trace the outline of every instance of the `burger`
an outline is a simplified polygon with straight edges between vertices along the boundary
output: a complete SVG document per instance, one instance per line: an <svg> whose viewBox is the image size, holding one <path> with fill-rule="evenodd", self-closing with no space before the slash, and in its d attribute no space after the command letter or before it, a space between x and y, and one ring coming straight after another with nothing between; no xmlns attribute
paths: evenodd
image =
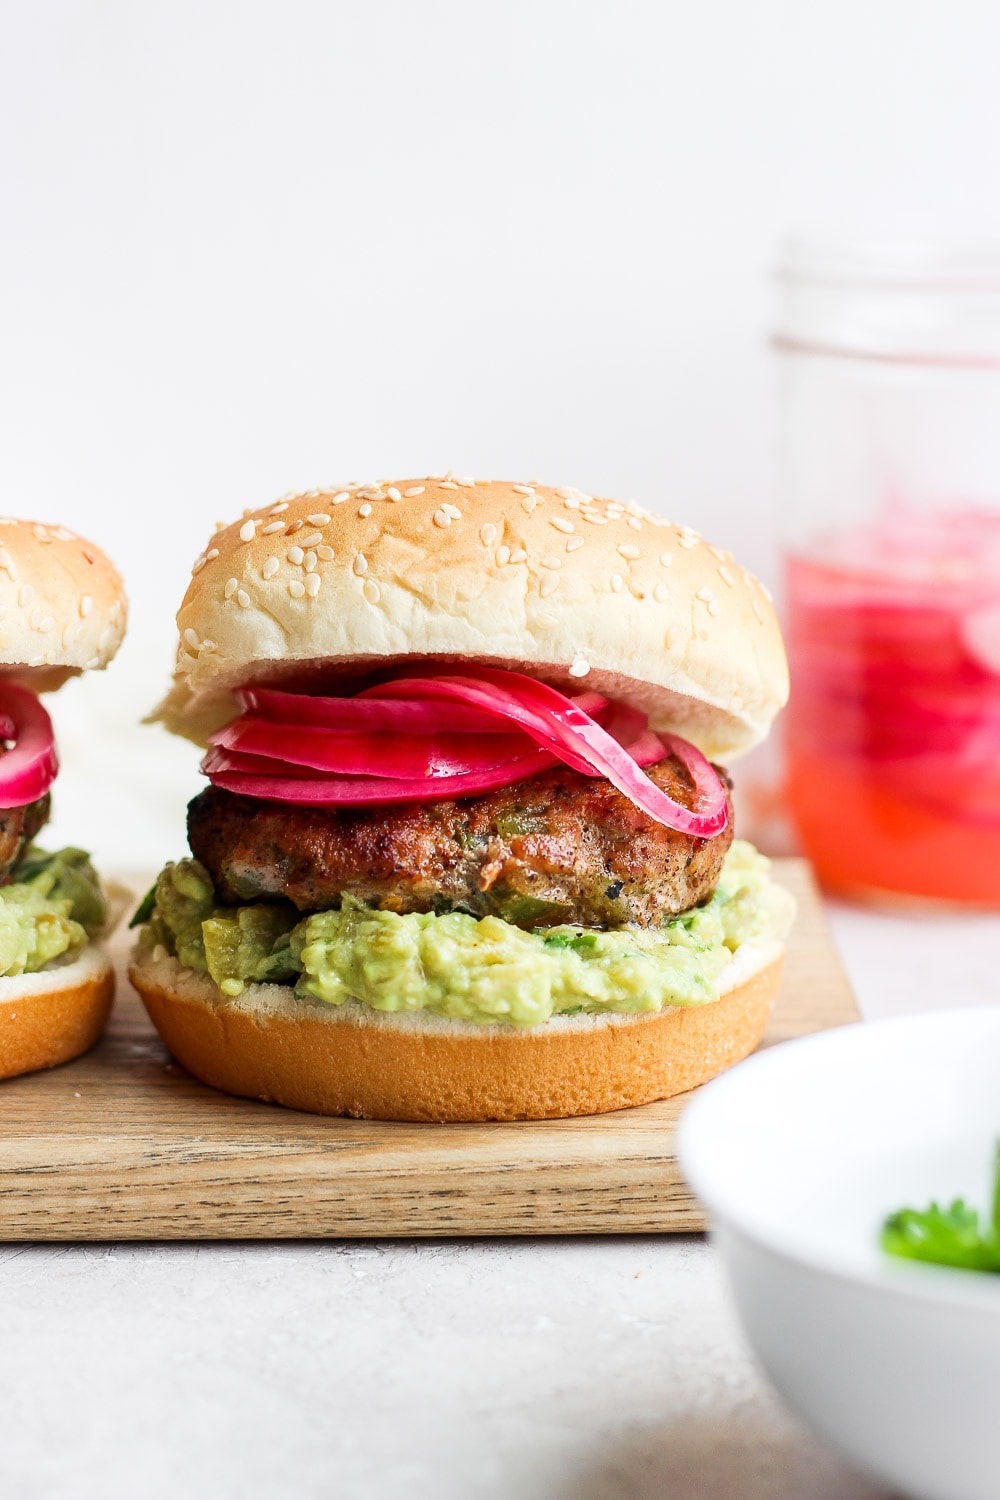
<svg viewBox="0 0 1000 1500"><path fill-rule="evenodd" d="M689 1089L750 1052L760 1040L776 993L791 905L752 846L735 840L726 762L759 742L787 695L787 667L773 604L759 582L695 532L629 504L535 483L499 483L448 476L326 488L286 498L218 531L197 561L178 615L180 646L174 686L153 717L204 746L207 784L187 810L188 857L166 866L135 917L141 929L130 976L172 1054L192 1075L219 1089L314 1112L394 1120L467 1121L573 1116L635 1106Z"/></svg>
<svg viewBox="0 0 1000 1500"><path fill-rule="evenodd" d="M0 518L0 1079L64 1063L87 1050L101 1034L114 993L113 967L97 941L108 924L108 902L87 853L71 846L50 854L35 844L50 816L51 788L58 766L51 721L38 695L89 669L103 669L116 653L125 632L127 606L121 578L101 549L64 527Z"/></svg>

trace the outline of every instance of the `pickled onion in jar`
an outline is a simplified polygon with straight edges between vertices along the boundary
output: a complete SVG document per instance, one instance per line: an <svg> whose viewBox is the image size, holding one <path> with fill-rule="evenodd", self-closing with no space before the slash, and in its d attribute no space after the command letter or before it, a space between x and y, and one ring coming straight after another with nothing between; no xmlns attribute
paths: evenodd
<svg viewBox="0 0 1000 1500"><path fill-rule="evenodd" d="M969 508L921 515L895 504L869 526L823 535L803 554L786 557L787 634L794 689L785 722L788 798L805 847L822 878L834 886L1000 906L1000 513Z"/></svg>

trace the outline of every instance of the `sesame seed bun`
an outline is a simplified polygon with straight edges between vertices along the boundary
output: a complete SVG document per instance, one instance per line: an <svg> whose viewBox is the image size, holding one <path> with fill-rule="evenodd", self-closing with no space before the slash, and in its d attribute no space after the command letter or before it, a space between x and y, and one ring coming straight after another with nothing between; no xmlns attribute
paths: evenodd
<svg viewBox="0 0 1000 1500"><path fill-rule="evenodd" d="M741 949L732 967L730 987L719 1001L695 1007L671 1007L652 1015L583 1015L552 1018L546 1025L526 1031L452 1021L424 1014L392 1014L353 1001L339 1007L296 997L290 987L251 984L238 999L223 999L213 982L169 958L138 950L129 973L153 1022L177 1061L199 1080L224 1091L314 1113L389 1120L455 1122L555 1118L601 1113L652 1102L689 1090L750 1054L762 1037L778 987L783 951L779 943L761 943Z"/></svg>
<svg viewBox="0 0 1000 1500"><path fill-rule="evenodd" d="M90 944L75 960L31 974L0 978L0 1079L52 1067L77 1057L89 1049L99 1038L110 1010L114 992L114 967L101 948Z"/></svg>
<svg viewBox="0 0 1000 1500"><path fill-rule="evenodd" d="M726 553L691 531L637 506L593 497L577 490L448 476L315 490L248 513L243 520L219 530L198 560L178 615L180 642L174 688L153 716L200 744L236 712L230 691L241 682L367 670L411 657L461 663L470 660L523 670L562 687L592 688L647 712L653 729L682 734L713 758L730 759L760 742L788 694L787 667L776 614L767 591Z"/></svg>
<svg viewBox="0 0 1000 1500"><path fill-rule="evenodd" d="M121 577L102 549L63 526L0 517L0 673L38 691L57 687L68 677L89 669L103 669L112 660L125 634L127 602Z"/></svg>

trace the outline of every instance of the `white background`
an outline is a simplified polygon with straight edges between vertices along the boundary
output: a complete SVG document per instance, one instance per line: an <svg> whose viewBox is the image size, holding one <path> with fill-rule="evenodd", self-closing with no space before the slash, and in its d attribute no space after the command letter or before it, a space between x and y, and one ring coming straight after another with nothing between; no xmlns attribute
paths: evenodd
<svg viewBox="0 0 1000 1500"><path fill-rule="evenodd" d="M61 779L59 834L90 842L108 857L155 864L177 848L183 796L197 783L193 753L131 728L164 688L172 654L172 618L193 560L215 520L316 482L442 469L564 482L639 500L705 530L770 577L768 270L784 232L816 229L838 236L1000 236L999 7L987 0L882 0L629 3L531 0L496 3L149 0L5 0L0 7L0 507L88 531L120 561L134 602L131 641L105 681L71 686L54 708L72 772Z"/></svg>

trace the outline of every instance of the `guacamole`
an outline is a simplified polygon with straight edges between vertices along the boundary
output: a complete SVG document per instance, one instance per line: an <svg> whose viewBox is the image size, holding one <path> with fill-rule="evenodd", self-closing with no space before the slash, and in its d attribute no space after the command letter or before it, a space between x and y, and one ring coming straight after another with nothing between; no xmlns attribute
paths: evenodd
<svg viewBox="0 0 1000 1500"><path fill-rule="evenodd" d="M768 861L746 842L736 840L727 856L715 893L706 903L654 930L631 927L609 931L568 925L525 931L491 915L481 919L459 912L402 915L368 908L346 897L340 908L303 916L289 902L220 907L207 871L193 859L167 866L132 922L145 922L143 940L213 979L223 996L238 997L247 981L295 985L295 994L338 1006L353 998L382 1011L427 1011L444 1017L483 1024L505 1023L522 1029L537 1026L560 1014L657 1012L669 1005L701 1005L719 999L721 983L739 945L757 938L785 935L793 913L792 899L768 878Z"/></svg>
<svg viewBox="0 0 1000 1500"><path fill-rule="evenodd" d="M55 959L75 955L104 924L107 913L106 902L90 858L83 850L69 848L49 854L31 845L17 865L8 884L0 886L0 975L11 976L36 972Z"/></svg>

